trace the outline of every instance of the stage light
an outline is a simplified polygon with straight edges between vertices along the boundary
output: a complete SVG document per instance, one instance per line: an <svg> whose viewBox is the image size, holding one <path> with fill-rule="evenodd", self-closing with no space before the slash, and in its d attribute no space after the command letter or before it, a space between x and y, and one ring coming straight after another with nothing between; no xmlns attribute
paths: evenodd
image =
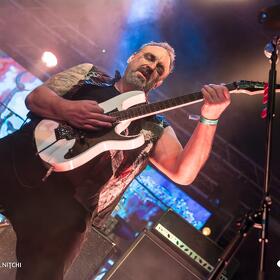
<svg viewBox="0 0 280 280"><path fill-rule="evenodd" d="M155 21L164 15L163 14L163 10L165 13L165 17L166 15L166 10L171 10L174 4L174 0L152 0L154 1L148 0L133 0L131 6L130 10L130 14L128 18L128 23L147 22L151 22Z"/></svg>
<svg viewBox="0 0 280 280"><path fill-rule="evenodd" d="M208 227L204 227L202 230L202 234L206 236L209 236L211 233L211 229Z"/></svg>
<svg viewBox="0 0 280 280"><path fill-rule="evenodd" d="M264 23L268 18L268 14L265 12L261 12L259 15L259 21L260 23Z"/></svg>
<svg viewBox="0 0 280 280"><path fill-rule="evenodd" d="M102 53L106 53L107 52L106 49L102 49Z"/></svg>
<svg viewBox="0 0 280 280"><path fill-rule="evenodd" d="M277 5L271 6L263 9L259 12L258 17L258 21L266 27L270 29L280 30L280 6L279 4Z"/></svg>
<svg viewBox="0 0 280 280"><path fill-rule="evenodd" d="M156 12L156 7L158 0L156 1L145 0L141 0L139 4L139 0L135 1L133 1L131 7L130 15L127 22L132 23L144 21L153 20L155 19Z"/></svg>
<svg viewBox="0 0 280 280"><path fill-rule="evenodd" d="M277 265L280 269L280 260L278 260Z"/></svg>
<svg viewBox="0 0 280 280"><path fill-rule="evenodd" d="M55 55L51 52L47 51L45 51L42 55L41 59L42 61L46 66L47 67L52 68L50 67L55 67L57 64L57 59Z"/></svg>

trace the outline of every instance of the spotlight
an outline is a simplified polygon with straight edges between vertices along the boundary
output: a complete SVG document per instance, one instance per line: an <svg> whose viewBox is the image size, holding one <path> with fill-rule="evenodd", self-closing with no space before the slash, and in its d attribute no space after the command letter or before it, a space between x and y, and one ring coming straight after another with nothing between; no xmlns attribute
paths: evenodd
<svg viewBox="0 0 280 280"><path fill-rule="evenodd" d="M265 27L267 27L271 29L280 29L280 5L276 5L274 6L268 7L261 10L258 15L258 19L259 23L264 24Z"/></svg>
<svg viewBox="0 0 280 280"><path fill-rule="evenodd" d="M265 23L268 18L268 14L265 12L260 12L259 17L259 22L261 23Z"/></svg>
<svg viewBox="0 0 280 280"><path fill-rule="evenodd" d="M57 64L57 59L55 55L51 52L49 51L45 51L42 55L41 59L42 61L46 66L47 67L51 68L52 67L56 66Z"/></svg>
<svg viewBox="0 0 280 280"><path fill-rule="evenodd" d="M277 265L280 269L280 260L278 260Z"/></svg>
<svg viewBox="0 0 280 280"><path fill-rule="evenodd" d="M202 230L202 234L206 236L209 236L211 233L211 229L208 227L204 227Z"/></svg>

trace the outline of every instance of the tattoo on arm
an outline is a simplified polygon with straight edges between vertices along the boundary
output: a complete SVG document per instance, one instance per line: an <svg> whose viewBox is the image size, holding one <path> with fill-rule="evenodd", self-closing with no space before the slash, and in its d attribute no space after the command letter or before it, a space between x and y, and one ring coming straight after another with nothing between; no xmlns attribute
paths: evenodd
<svg viewBox="0 0 280 280"><path fill-rule="evenodd" d="M91 69L92 65L90 64L84 63L86 64L81 64L59 73L53 76L43 84L52 90L59 95L62 96L66 93L75 85L81 80L84 79L89 70Z"/></svg>

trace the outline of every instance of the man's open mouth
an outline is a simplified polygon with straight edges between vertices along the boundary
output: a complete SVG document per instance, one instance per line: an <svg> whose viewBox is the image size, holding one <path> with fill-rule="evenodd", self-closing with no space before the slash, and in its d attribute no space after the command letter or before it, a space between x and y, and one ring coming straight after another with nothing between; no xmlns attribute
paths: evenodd
<svg viewBox="0 0 280 280"><path fill-rule="evenodd" d="M144 77L146 81L148 81L150 77L150 73L149 73L147 69L147 71L143 69L138 70L138 72Z"/></svg>
<svg viewBox="0 0 280 280"><path fill-rule="evenodd" d="M143 77L146 81L147 79L147 77L140 71L137 72L142 76L140 77Z"/></svg>

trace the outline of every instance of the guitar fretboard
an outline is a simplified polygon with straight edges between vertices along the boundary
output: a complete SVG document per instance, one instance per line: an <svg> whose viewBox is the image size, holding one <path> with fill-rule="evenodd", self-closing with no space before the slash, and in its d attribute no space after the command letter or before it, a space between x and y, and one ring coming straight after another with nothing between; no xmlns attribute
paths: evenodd
<svg viewBox="0 0 280 280"><path fill-rule="evenodd" d="M143 104L137 105L126 110L107 113L111 116L116 117L116 122L119 122L127 120L133 120L142 118L148 116L167 111L180 107L186 106L193 103L203 100L203 95L201 91L196 92L180 96L166 100L148 104L147 103ZM260 82L241 81L235 82L224 85L229 89L229 91L233 90L237 88L252 89L259 89L264 87L264 83Z"/></svg>
<svg viewBox="0 0 280 280"><path fill-rule="evenodd" d="M170 99L153 103L149 104L143 104L135 106L123 111L115 112L110 113L109 115L117 118L117 121L122 121L130 119L134 119L142 116L154 114L161 112L166 111L166 109L172 110L174 108L179 106L183 104L187 104L204 98L201 92L195 92L197 93L187 94L189 95L180 96Z"/></svg>

